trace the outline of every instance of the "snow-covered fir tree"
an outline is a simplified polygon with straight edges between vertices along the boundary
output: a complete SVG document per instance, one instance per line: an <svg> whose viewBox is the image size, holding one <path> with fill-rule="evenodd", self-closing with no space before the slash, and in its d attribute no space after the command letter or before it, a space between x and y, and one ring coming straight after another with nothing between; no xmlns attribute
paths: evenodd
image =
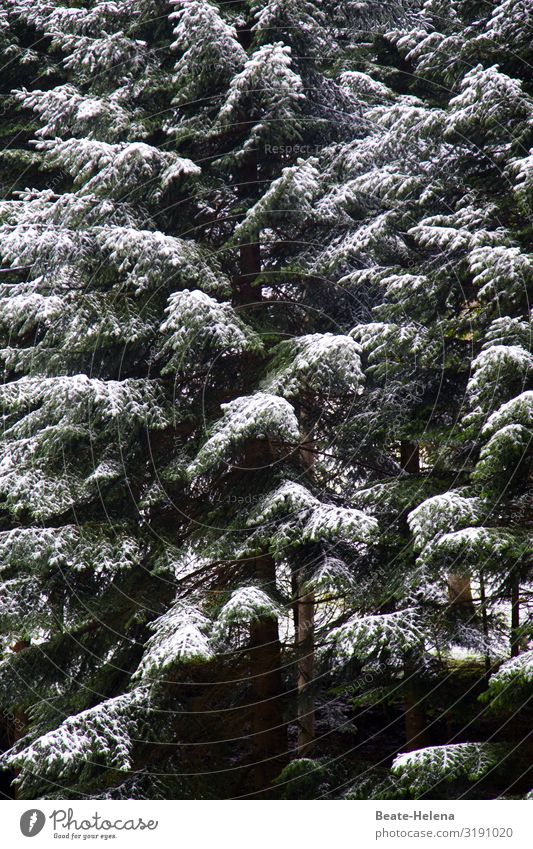
<svg viewBox="0 0 533 849"><path fill-rule="evenodd" d="M363 462L372 451L386 474L394 474L394 461L401 470L393 484L383 479L355 494L354 501L375 512L379 504L388 520L384 542L402 571L386 603L396 612L425 618L413 657L403 668L407 744L421 751L396 761L391 774L371 790L366 779L355 789L355 795L416 796L444 793L489 793L525 767L512 744L504 757L477 743L479 754L452 736L450 747L419 749L438 735L438 724L423 713L443 704L438 694L457 649L484 657L486 678L510 654L517 657L529 642L531 587L531 421L527 412L531 385L531 261L528 199L523 191L533 103L529 94L525 44L510 62L504 35L495 35L505 15L512 16L518 28L527 24L524 3L496 4L483 18L467 4L445 4L425 3L421 27L388 31L379 48L397 62L400 56L410 80L388 77L401 92L390 105L379 104L374 111L377 134L344 149L334 166L343 177L340 192L345 199L347 170L363 207L361 224L333 242L322 255L329 269L356 261L360 267L342 280L349 288L370 286L375 298L372 314L351 331L363 348L369 396L345 423L349 445L359 431L366 434L359 449ZM350 625L340 632L342 650L352 648ZM454 782L446 791L441 781Z"/></svg>
<svg viewBox="0 0 533 849"><path fill-rule="evenodd" d="M530 611L532 364L530 327L531 95L528 73L530 9L520 0L476 6L466 2L372 3L250 0L228 4L202 0L132 0L71 4L4 2L0 46L12 60L0 207L0 314L3 427L0 452L0 698L6 787L24 798L196 798L238 796L401 798L527 793L523 759L509 733L493 739L492 727L507 710L518 716L513 733L527 725L531 692ZM350 720L376 710L395 717L376 757L355 744ZM458 703L483 718L467 724ZM344 728L346 757L336 756Z"/></svg>

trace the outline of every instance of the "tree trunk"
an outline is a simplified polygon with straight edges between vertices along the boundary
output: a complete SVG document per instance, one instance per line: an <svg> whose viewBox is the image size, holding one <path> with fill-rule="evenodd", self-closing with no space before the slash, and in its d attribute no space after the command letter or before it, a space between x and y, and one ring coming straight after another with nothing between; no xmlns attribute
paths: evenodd
<svg viewBox="0 0 533 849"><path fill-rule="evenodd" d="M457 573L450 572L447 576L448 594L449 602L452 607L473 616L475 611L472 593L470 577ZM402 441L401 446L401 465L404 470L412 474L420 474L420 460L418 444L406 441Z"/></svg>
<svg viewBox="0 0 533 849"><path fill-rule="evenodd" d="M459 573L453 573L449 572L447 576L448 590L448 595L451 606L472 615L474 614L475 610L471 586L471 581L470 577Z"/></svg>
<svg viewBox="0 0 533 849"><path fill-rule="evenodd" d="M247 305L261 300L262 296L260 287L254 287L253 283L261 271L261 259L260 244L258 240L257 242L241 245L239 249L240 253L240 263L241 273L237 285L237 301L239 305Z"/></svg>
<svg viewBox="0 0 533 849"><path fill-rule="evenodd" d="M414 661L406 661L404 665L404 710L405 750L408 751L420 748L429 744L427 729L427 722L423 698L418 683L418 670ZM410 474L420 474L420 454L418 444L408 441L402 441L400 447L400 462L403 469Z"/></svg>
<svg viewBox="0 0 533 849"><path fill-rule="evenodd" d="M491 662L489 643L489 629L487 611L486 597L485 580L483 571L480 571L479 576L482 625L484 637L485 676L487 684L490 676Z"/></svg>
<svg viewBox="0 0 533 849"><path fill-rule="evenodd" d="M251 624L251 656L252 738L253 789L255 795L267 795L273 780L279 774L286 762L287 742L287 734L283 716L282 660L277 618L264 617ZM270 554L255 558L255 575L265 584L267 591L276 581L275 564Z"/></svg>
<svg viewBox="0 0 533 849"><path fill-rule="evenodd" d="M295 635L297 662L297 723L298 729L297 752L299 757L307 756L312 748L315 738L315 703L313 689L315 659L314 652L314 633L315 599L314 592L305 590L307 571L304 565L296 573L296 587L297 591L295 623ZM316 456L314 451L313 428L308 421L304 411L300 407L299 416L302 444L300 450L300 457L308 475L312 477Z"/></svg>
<svg viewBox="0 0 533 849"><path fill-rule="evenodd" d="M400 464L403 470L410 474L420 474L420 457L418 444L408 441L402 441L400 445Z"/></svg>
<svg viewBox="0 0 533 849"><path fill-rule="evenodd" d="M28 718L25 709L20 706L14 708L10 714L5 717L5 728L7 748L14 746L26 733L28 725ZM30 647L31 643L25 639L21 639L11 646L12 652L17 653L25 649ZM20 794L20 788L12 783L15 775L8 771L7 778L11 783L10 793L14 799L18 799Z"/></svg>
<svg viewBox="0 0 533 849"><path fill-rule="evenodd" d="M314 592L305 592L305 570L300 570L298 581L298 612L296 628L296 647L298 660L297 671L297 716L298 732L297 753L300 758L308 755L313 745L315 737L315 719L313 690L314 668L314 611L315 603Z"/></svg>
<svg viewBox="0 0 533 849"><path fill-rule="evenodd" d="M262 297L261 288L253 285L261 270L261 259L260 238L259 231L252 236L248 237L249 241L239 247L239 275L235 278L234 289L234 301L236 305L248 305L260 301ZM243 200L253 195L258 181L258 166L256 153L252 153L240 169L239 176L239 184L237 190L239 198Z"/></svg>
<svg viewBox="0 0 533 849"><path fill-rule="evenodd" d="M411 751L431 745L427 727L427 721L423 701L423 695L417 684L417 669L406 664L404 668L405 681L404 688L404 709L405 751Z"/></svg>
<svg viewBox="0 0 533 849"><path fill-rule="evenodd" d="M518 579L514 577L511 592L511 657L517 657L520 652L520 638L519 634L520 622L520 599L519 595L520 589Z"/></svg>
<svg viewBox="0 0 533 849"><path fill-rule="evenodd" d="M252 708L252 788L255 796L268 796L273 781L286 763L287 747L287 732L283 717L283 702L281 646L277 618L263 617L250 626L250 673ZM262 299L261 289L252 285L261 271L260 236L258 232L239 248L239 272L233 279L233 301L236 306L250 305ZM239 170L237 192L240 200L250 198L253 202L258 180L258 166L257 155L254 151L246 160ZM253 577L265 586L267 591L276 587L276 564L270 555L265 554L255 558L252 565ZM243 465L249 469L262 468L271 461L271 449L267 441L250 446Z"/></svg>

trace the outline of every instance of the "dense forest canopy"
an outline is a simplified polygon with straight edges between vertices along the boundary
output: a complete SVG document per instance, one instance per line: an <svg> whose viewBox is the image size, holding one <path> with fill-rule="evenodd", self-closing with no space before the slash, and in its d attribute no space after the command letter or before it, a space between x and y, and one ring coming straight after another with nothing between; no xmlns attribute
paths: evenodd
<svg viewBox="0 0 533 849"><path fill-rule="evenodd" d="M358 0L0 0L1 105L0 302L2 433L0 443L0 761L3 797L120 799L301 798L388 799L526 797L532 790L533 605L531 452L533 419L532 289L533 113L532 7L528 0Z"/></svg>

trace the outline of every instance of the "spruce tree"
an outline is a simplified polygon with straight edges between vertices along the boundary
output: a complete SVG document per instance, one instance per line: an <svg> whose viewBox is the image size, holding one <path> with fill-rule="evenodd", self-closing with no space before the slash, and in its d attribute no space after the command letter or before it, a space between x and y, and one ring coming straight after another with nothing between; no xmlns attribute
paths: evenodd
<svg viewBox="0 0 533 849"><path fill-rule="evenodd" d="M302 576L296 593L338 538L355 547L368 544L376 521L309 481L314 493L297 481L311 473L301 445L309 426L295 399L306 392L307 357L324 371L313 374L315 405L332 368L339 385L360 389L359 347L350 338L299 332L279 318L283 301L258 280L269 263L270 248L261 257L260 223L242 238L263 196L296 160L297 142L321 147L357 125L358 113L336 126L331 111L348 103L343 87L325 77L318 61L326 24L316 7L309 6L289 44L264 38L271 7L222 11L214 3L176 4L169 17L161 5L97 4L81 9L17 6L18 20L42 33L58 70L52 87L18 90L20 108L39 117L34 150L49 184L25 191L2 203L2 256L9 273L3 288L4 433L3 476L6 593L4 685L6 716L18 712L17 741L3 762L17 773L16 786L22 795L126 795L195 793L180 783L175 742L195 743L195 712L201 718L206 696L205 678L250 663L252 781L246 772L242 788L262 793L288 758L278 619L284 603L292 608L294 585L280 586L287 569ZM146 789L159 754L176 777L161 789ZM306 43L311 20L315 34L310 57L292 55ZM277 353L277 343L288 335L297 339ZM304 82L314 85L315 101L307 95ZM302 11L288 3L289 20ZM260 314L253 305L269 301Z"/></svg>
<svg viewBox="0 0 533 849"><path fill-rule="evenodd" d="M229 285L217 262L183 233L199 208L193 189L201 169L189 159L160 145L164 107L170 108L172 62L170 25L160 28L161 7L126 4L75 9L17 6L19 25L35 27L47 41L59 78L52 87L18 91L22 108L40 119L35 147L45 176L43 185L23 191L2 203L2 359L4 368L2 457L3 635L2 693L8 735L16 744L6 762L18 773L18 794L40 796L156 793L146 781L149 743L173 734L177 709L173 694L166 709L152 687L130 680L142 657L148 624L172 599L171 543L151 525L150 505L157 501L160 475L176 481L179 434L189 413L172 402L174 379L166 377L178 344L169 296L196 284L211 292L227 292Z"/></svg>
<svg viewBox="0 0 533 849"><path fill-rule="evenodd" d="M528 721L529 653L531 381L530 297L531 111L527 5L515 0L479 7L469 3L317 3L306 0L218 3L207 0L129 0L79 7L10 3L7 22L17 37L17 69L9 104L9 148L2 158L6 198L0 205L0 319L4 426L0 459L1 635L0 692L6 751L1 760L15 793L26 798L183 798L324 795L385 798L500 794L513 784L525 793L524 765L513 739ZM335 754L337 727L374 704L403 714L405 733L399 743L382 734L385 768L348 753L341 764ZM482 719L474 730L457 725L453 711L454 662L466 651L481 663L474 691L482 693ZM517 721L495 740L487 730L493 718L519 708ZM18 113L32 130L21 138L11 124ZM447 733L430 717L440 711Z"/></svg>
<svg viewBox="0 0 533 849"><path fill-rule="evenodd" d="M520 603L529 596L531 532L527 508L531 468L531 430L527 420L531 367L529 224L524 186L532 105L523 44L511 60L503 32L498 32L507 13L522 27L528 14L521 3L497 5L483 16L467 4L424 4L422 28L387 32L377 45L382 59L402 64L402 75L388 79L403 92L393 105L376 107L375 114L382 131L378 149L359 143L343 157L355 171L355 187L367 193L368 217L353 235L332 245L327 261L345 262L347 257L360 257L363 268L345 279L349 285L371 284L377 295L371 321L362 321L353 332L362 346L374 403L366 404L346 425L348 437L365 422L369 436L362 446L364 459L372 449L386 470L398 465L397 482L380 481L359 496L373 513L380 502L398 531L390 553L402 563L403 574L388 602L404 608L413 590L416 615L426 619L417 644L418 670L404 666L406 687L416 683L419 707L425 703L420 650L426 653L427 682L438 687L435 651L442 660L459 647L485 656L485 677L510 653L516 657L528 642L520 618ZM456 742L426 749L397 759L390 778L370 790L364 782L356 793L425 795L456 792L491 793L491 782L502 787L506 775L520 775L524 765L511 744L505 754L486 743ZM409 740L411 706L406 704L407 748L421 741ZM350 650L351 631L342 630L341 646Z"/></svg>

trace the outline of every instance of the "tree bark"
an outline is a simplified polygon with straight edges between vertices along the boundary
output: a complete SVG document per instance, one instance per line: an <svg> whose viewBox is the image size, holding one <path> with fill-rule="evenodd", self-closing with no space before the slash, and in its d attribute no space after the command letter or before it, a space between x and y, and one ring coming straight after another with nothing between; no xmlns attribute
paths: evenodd
<svg viewBox="0 0 533 849"><path fill-rule="evenodd" d="M296 626L297 674L297 718L298 732L297 753L300 758L308 755L313 745L315 737L315 711L313 691L314 667L314 618L315 602L314 593L305 590L305 571L301 569L298 578L298 614Z"/></svg>
<svg viewBox="0 0 533 849"><path fill-rule="evenodd" d="M520 622L520 590L518 578L514 578L513 580L511 592L511 657L517 657L520 653L520 638L519 634Z"/></svg>
<svg viewBox="0 0 533 849"><path fill-rule="evenodd" d="M23 738L26 732L28 724L28 718L25 710L22 706L18 706L5 718L6 740L8 748L14 746L19 740ZM25 639L21 639L11 646L12 652L18 653L30 647L31 643ZM20 794L20 789L12 783L10 789L13 799L18 799ZM12 780L15 776L8 772L8 775Z"/></svg>
<svg viewBox="0 0 533 849"><path fill-rule="evenodd" d="M489 629L487 611L485 580L482 569L479 574L480 594L482 625L484 637L484 649L485 671L485 676L487 684L490 676L491 662L489 643Z"/></svg>
<svg viewBox="0 0 533 849"><path fill-rule="evenodd" d="M237 286L237 301L238 305L247 305L262 300L262 295L260 287L253 285L261 270L261 254L259 241L242 245L239 247L240 257L240 265L241 271ZM259 234L256 238L259 240Z"/></svg>
<svg viewBox="0 0 533 849"><path fill-rule="evenodd" d="M417 683L417 670L407 663L404 667L405 682L404 687L404 707L405 751L412 751L430 745L430 741L427 726L427 720L423 700L423 695Z"/></svg>
<svg viewBox="0 0 533 849"><path fill-rule="evenodd" d="M400 464L403 470L410 474L420 474L420 456L418 444L408 441L402 441L400 445Z"/></svg>
<svg viewBox="0 0 533 849"><path fill-rule="evenodd" d="M281 645L277 618L262 617L250 625L250 673L252 708L251 730L252 778L254 796L268 796L273 781L286 763L287 747L287 732L283 716L283 698ZM239 248L239 270L233 281L233 301L236 306L244 306L262 300L261 288L253 285L261 271L260 233L258 232ZM254 199L258 180L258 164L257 155L254 151L247 158L239 170L237 192L240 200ZM267 592L276 587L276 564L270 555L264 554L255 558L252 564L253 577L266 587ZM270 444L266 441L249 447L243 466L253 473L253 468L262 468L272 460Z"/></svg>
<svg viewBox="0 0 533 849"><path fill-rule="evenodd" d="M471 586L471 581L470 577L459 573L453 573L449 572L447 576L448 590L448 595L451 606L472 615L474 614L475 610Z"/></svg>
<svg viewBox="0 0 533 849"><path fill-rule="evenodd" d="M239 247L239 272L234 282L234 301L236 305L248 305L262 300L261 287L253 285L261 271L261 259L260 234L258 232L248 237L249 241ZM257 156L254 151L241 167L239 174L239 182L237 190L239 199L243 200L253 195L258 181L258 167Z"/></svg>
<svg viewBox="0 0 533 849"><path fill-rule="evenodd" d="M251 624L251 656L252 738L253 789L255 795L267 795L273 781L283 768L286 762L287 744L287 733L283 715L283 699L281 646L277 618L264 617ZM263 555L254 559L255 574L265 584L267 589L275 583L276 578L275 563L270 555Z"/></svg>
<svg viewBox="0 0 533 849"><path fill-rule="evenodd" d="M298 729L297 752L299 757L307 756L313 747L315 736L315 704L313 687L315 660L314 645L315 592L305 590L307 571L304 564L296 573L296 587L297 593L295 623L295 635L297 662L297 725ZM316 456L314 451L313 428L308 421L304 410L300 407L299 416L302 444L300 450L301 460L309 476L312 477Z"/></svg>
<svg viewBox="0 0 533 849"><path fill-rule="evenodd" d="M410 660L404 663L404 712L405 750L409 751L420 748L429 744L427 729L427 722L423 698L418 682L418 671L414 662ZM420 454L418 444L408 441L402 441L400 447L400 462L403 470L410 474L420 474Z"/></svg>

